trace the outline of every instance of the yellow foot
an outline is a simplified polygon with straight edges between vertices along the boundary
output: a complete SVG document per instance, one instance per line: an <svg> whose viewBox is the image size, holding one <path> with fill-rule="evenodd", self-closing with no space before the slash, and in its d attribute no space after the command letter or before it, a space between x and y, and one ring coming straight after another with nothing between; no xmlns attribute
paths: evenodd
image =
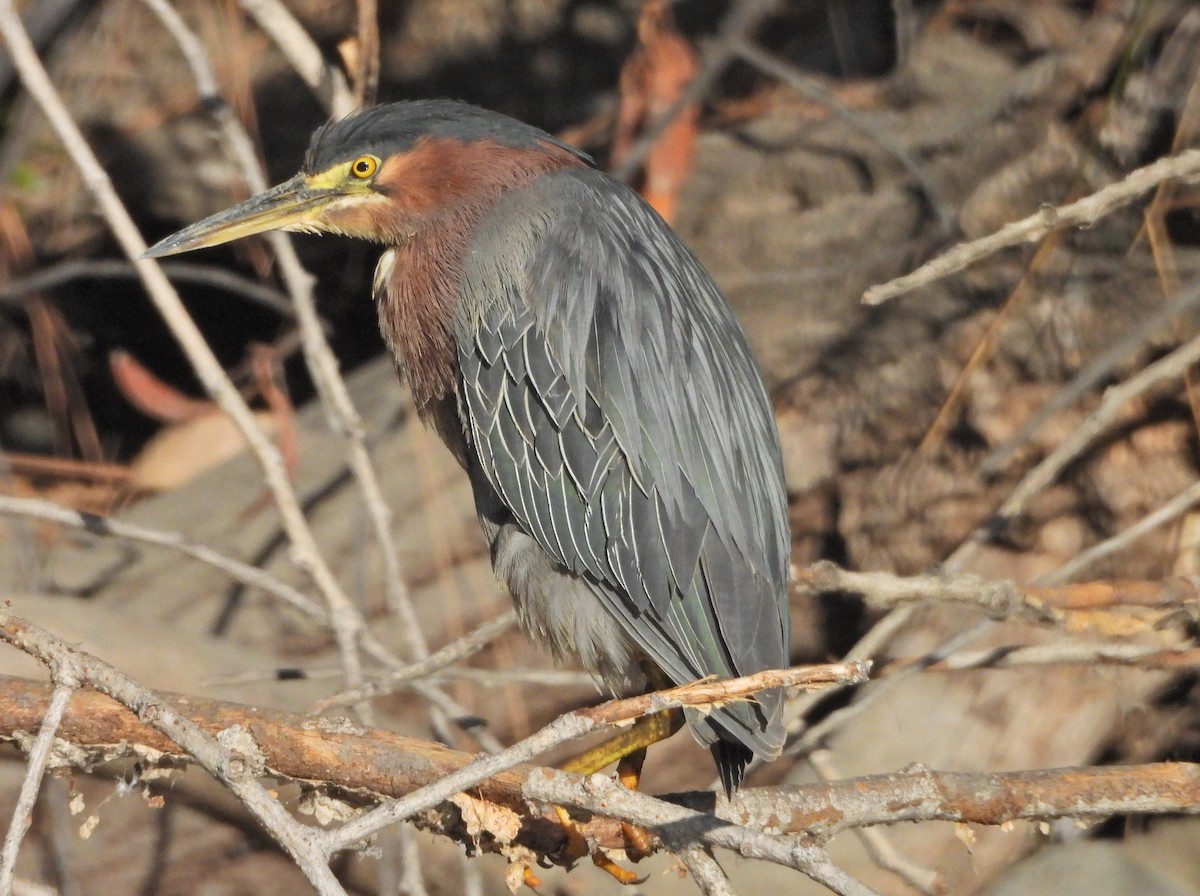
<svg viewBox="0 0 1200 896"><path fill-rule="evenodd" d="M640 719L624 732L574 758L562 766L564 770L584 775L595 773L613 762L618 762L617 775L620 782L629 789L638 790L646 746L664 739L682 727L685 718L680 710L669 710ZM590 847L578 826L562 807L554 806L555 811L567 838L563 854L570 862L588 855L596 866L624 885L642 884L646 879L619 865L605 854ZM622 823L627 855L635 862L650 855L653 850L651 834L632 824ZM541 883L530 869L526 869L526 883L533 889ZM530 878L536 883L528 884Z"/></svg>
<svg viewBox="0 0 1200 896"><path fill-rule="evenodd" d="M601 851L592 849L577 825L564 808L555 805L555 811L567 838L564 854L571 860L589 856L596 867L604 871L623 885L636 885L645 882L646 877L640 877L633 871L623 868Z"/></svg>
<svg viewBox="0 0 1200 896"><path fill-rule="evenodd" d="M626 843L625 850L631 861L636 862L653 854L653 840L649 832L642 828L629 822L622 822L621 827Z"/></svg>

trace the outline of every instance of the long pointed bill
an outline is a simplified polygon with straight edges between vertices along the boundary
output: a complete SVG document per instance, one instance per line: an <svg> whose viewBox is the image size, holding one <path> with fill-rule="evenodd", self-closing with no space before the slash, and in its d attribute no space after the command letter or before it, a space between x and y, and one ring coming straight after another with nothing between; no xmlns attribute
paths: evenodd
<svg viewBox="0 0 1200 896"><path fill-rule="evenodd" d="M290 180L234 206L200 221L160 241L143 253L142 258L156 258L222 244L243 237L279 229L300 229L311 223L320 209L341 194L335 189L310 187L302 174L298 174Z"/></svg>

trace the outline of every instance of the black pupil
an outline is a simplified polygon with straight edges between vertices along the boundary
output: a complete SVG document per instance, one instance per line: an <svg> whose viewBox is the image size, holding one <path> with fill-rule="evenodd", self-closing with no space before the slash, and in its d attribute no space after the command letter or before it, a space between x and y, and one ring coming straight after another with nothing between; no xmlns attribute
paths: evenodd
<svg viewBox="0 0 1200 896"><path fill-rule="evenodd" d="M360 160L356 166L356 171L360 174L367 174L370 169L370 164L368 160Z"/></svg>

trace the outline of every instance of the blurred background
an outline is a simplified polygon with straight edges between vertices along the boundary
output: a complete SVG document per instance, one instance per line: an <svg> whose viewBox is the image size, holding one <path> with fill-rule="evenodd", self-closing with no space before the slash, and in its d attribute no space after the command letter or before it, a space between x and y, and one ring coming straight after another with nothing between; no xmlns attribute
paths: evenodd
<svg viewBox="0 0 1200 896"><path fill-rule="evenodd" d="M864 289L908 272L953 244L1088 195L1146 163L1196 146L1200 135L1200 9L1183 0L844 0L625 2L602 0L409 0L378 5L378 87L364 79L366 42L356 3L286 0L285 5L350 87L382 101L448 95L496 109L562 135L641 190L683 235L725 292L750 336L772 392L783 440L797 572L822 559L850 569L910 575L942 569L1014 582L1191 581L1199 565L1195 503L1200 402L1192 372L1137 390L1052 479L1000 514L1027 473L1082 426L1107 392L1197 339L1200 226L1194 182L1169 181L1131 204L984 261L875 308L861 304ZM232 425L216 410L110 234L76 168L0 52L0 491L186 535L303 586L255 464ZM917 607L876 652L878 683L836 700L796 702L790 755L751 774L751 786L890 772L912 764L972 772L1198 758L1194 612L990 621L982 610L933 602ZM13 514L0 517L0 592L18 610L156 688L304 711L341 689L332 635L297 612L170 553ZM53 80L149 243L251 192L177 44L144 0L46 0L18 5ZM359 411L390 508L405 582L431 649L504 612L462 472L414 418L380 339L369 294L378 248L337 238L295 236L328 335ZM280 446L325 555L381 640L402 652L406 635L388 603L384 566L344 454L315 397L290 304L267 244L252 239L164 265L205 337ZM307 884L220 789L191 771L154 784L124 765L48 782L18 872L59 893L207 894L306 892ZM853 833L833 841L834 861L880 892L1170 894L1200 891L1200 837L1188 819L1115 819L988 828L931 823L884 829L891 861ZM297 170L312 131L329 117L330 92L305 84L247 1L180 0L175 7L208 51L224 102L251 132L272 183ZM482 729L505 743L602 694L511 632L437 679ZM502 861L461 861L462 848L422 835L338 867L353 893L417 892L402 872L417 854L427 893L504 892ZM795 663L835 660L869 632L884 612L860 594L797 586L792 601ZM709 757L684 735L652 750L644 786L661 793L711 785ZM478 751L469 726L434 733L425 703L406 690L375 700L378 725ZM798 874L723 856L738 892L825 892ZM546 893L611 892L617 885L590 869L546 876ZM648 863L647 895L696 892L663 855ZM22 778L21 753L5 747L0 772L0 810L7 813ZM34 665L5 649L0 673L39 675ZM1142 533L1140 520L1182 495L1182 505Z"/></svg>

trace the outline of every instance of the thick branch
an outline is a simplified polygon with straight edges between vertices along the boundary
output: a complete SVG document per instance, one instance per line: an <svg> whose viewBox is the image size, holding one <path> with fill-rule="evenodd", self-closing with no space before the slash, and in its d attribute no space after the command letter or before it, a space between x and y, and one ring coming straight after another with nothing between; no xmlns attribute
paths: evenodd
<svg viewBox="0 0 1200 896"><path fill-rule="evenodd" d="M1121 814L1200 814L1200 763L1154 763L1141 765L978 773L936 772L916 765L892 774L861 777L815 785L751 789L739 794L735 804L717 813L739 824L754 827L776 823L786 830L805 830L824 839L848 828L911 821L935 820L997 825L1016 820L1070 818L1100 818Z"/></svg>
<svg viewBox="0 0 1200 896"><path fill-rule="evenodd" d="M1119 814L1200 814L1200 763L1157 763L1144 765L986 773L935 772L917 766L895 773L798 786L742 789L731 803L708 792L669 795L660 800L714 816L709 825L725 822L771 833L804 833L824 839L849 828L906 821L943 820L998 825L1012 820L1069 817L1093 818ZM476 757L429 742L377 730L356 728L341 722L197 698L160 695L162 701L211 734L241 724L266 756L266 768L274 775L333 786L344 796L356 795L364 801L400 796L469 765ZM59 737L87 748L98 759L134 753L136 745L183 758L183 751L120 705L95 691L80 691L72 699L59 728ZM524 827L521 837L553 854L562 834L554 823L530 816L525 797L542 795L547 781L555 782L555 800L574 787L576 796L559 802L586 805L596 797L595 785L576 775L521 765L489 778L470 791L475 798L513 810ZM11 738L16 731L36 731L50 703L51 685L0 677L0 738ZM625 842L616 821L593 818L583 829L602 845L620 848ZM417 818L422 825L454 836L458 810L448 806ZM540 772L535 787L527 783L534 770Z"/></svg>

